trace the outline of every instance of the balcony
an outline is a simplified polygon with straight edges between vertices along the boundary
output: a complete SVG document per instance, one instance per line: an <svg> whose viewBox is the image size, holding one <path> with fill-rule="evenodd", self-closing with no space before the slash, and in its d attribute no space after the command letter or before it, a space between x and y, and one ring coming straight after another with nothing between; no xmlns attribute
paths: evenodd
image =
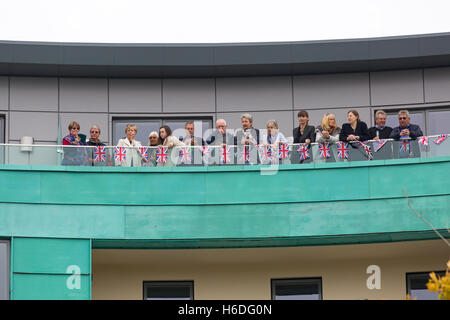
<svg viewBox="0 0 450 320"><path fill-rule="evenodd" d="M105 162L95 161L95 149L88 147L80 147L25 145L1 145L3 163L0 168L0 217L5 223L0 224L0 236L67 238L93 239L93 248L169 248L289 246L385 242L407 240L436 239L436 233L409 208L408 201L439 231L446 234L450 217L450 179L445 178L450 169L450 139L438 144L430 137L427 146L413 140L407 149L401 142L388 141L378 150L377 142L370 142L365 145L348 145L348 159L337 150L336 145L330 145L329 157L322 156L318 143L311 146L309 159L300 160L296 145L290 145L287 158L264 164L264 157L253 147L248 163L244 163L238 146L230 149L229 162L224 163L220 155L224 147L211 148L208 162L203 156L200 147L191 149L192 164L180 163L179 149L167 152L173 156L172 165L158 163L152 168L145 160L140 167L115 166L118 160L114 160L114 147L105 147ZM81 154L84 162L77 166L61 165L68 154Z"/></svg>

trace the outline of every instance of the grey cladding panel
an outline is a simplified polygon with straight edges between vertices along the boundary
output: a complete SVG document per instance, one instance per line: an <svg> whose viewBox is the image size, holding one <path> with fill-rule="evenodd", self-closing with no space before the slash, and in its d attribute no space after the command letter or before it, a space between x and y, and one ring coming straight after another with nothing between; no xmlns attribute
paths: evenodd
<svg viewBox="0 0 450 320"><path fill-rule="evenodd" d="M34 137L34 140L49 141L57 141L57 135L58 117L57 113L43 112L10 112L10 140L19 140L23 136L30 136Z"/></svg>
<svg viewBox="0 0 450 320"><path fill-rule="evenodd" d="M8 77L0 77L0 110L8 110L9 98L9 90Z"/></svg>
<svg viewBox="0 0 450 320"><path fill-rule="evenodd" d="M107 112L108 108L107 85L107 79L69 78L60 78L60 111L69 111L92 112Z"/></svg>
<svg viewBox="0 0 450 320"><path fill-rule="evenodd" d="M428 69L424 69L424 76L425 98L425 102L429 102L450 101L450 68L432 68Z"/></svg>
<svg viewBox="0 0 450 320"><path fill-rule="evenodd" d="M167 79L163 80L163 99L164 103L163 108L163 112L215 112L215 86L214 79Z"/></svg>
<svg viewBox="0 0 450 320"><path fill-rule="evenodd" d="M371 74L371 89L372 105L376 106L379 105L416 103L423 103L423 84L422 69L416 69L412 70L393 71L373 72Z"/></svg>
<svg viewBox="0 0 450 320"><path fill-rule="evenodd" d="M292 110L292 90L291 77L260 77L256 78L218 78L216 83L217 91L217 111L238 111L245 110L252 111L275 110Z"/></svg>
<svg viewBox="0 0 450 320"><path fill-rule="evenodd" d="M309 109L329 107L337 107L370 106L369 85L369 77L368 73L350 73L348 74L336 74L318 75L298 76L294 77L294 102L295 108Z"/></svg>
<svg viewBox="0 0 450 320"><path fill-rule="evenodd" d="M43 111L58 111L58 78L30 77L11 77L10 81L11 89L11 110Z"/></svg>
<svg viewBox="0 0 450 320"><path fill-rule="evenodd" d="M109 112L144 112L148 113L153 112L161 112L162 108L161 95L161 80L157 79L111 79L109 83L110 87L109 94L110 102L109 100L110 105Z"/></svg>

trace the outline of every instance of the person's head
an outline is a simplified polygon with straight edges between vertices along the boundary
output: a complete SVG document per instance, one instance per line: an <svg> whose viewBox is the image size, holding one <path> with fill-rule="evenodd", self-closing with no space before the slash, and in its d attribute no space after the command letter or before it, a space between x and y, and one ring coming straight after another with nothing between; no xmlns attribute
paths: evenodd
<svg viewBox="0 0 450 320"><path fill-rule="evenodd" d="M158 145L159 140L159 136L157 132L155 131L154 131L149 134L149 145L154 146Z"/></svg>
<svg viewBox="0 0 450 320"><path fill-rule="evenodd" d="M246 113L241 116L241 120L242 128L245 130L251 128L253 125L253 118L251 114Z"/></svg>
<svg viewBox="0 0 450 320"><path fill-rule="evenodd" d="M375 114L375 121L376 125L380 127L384 127L386 124L386 117L387 117L386 113L382 110L378 110Z"/></svg>
<svg viewBox="0 0 450 320"><path fill-rule="evenodd" d="M216 122L216 129L222 134L224 134L225 133L227 128L227 124L225 120L223 119L218 119Z"/></svg>
<svg viewBox="0 0 450 320"><path fill-rule="evenodd" d="M173 133L172 132L169 126L165 125L164 125L160 127L159 132L159 138L163 141L169 136Z"/></svg>
<svg viewBox="0 0 450 320"><path fill-rule="evenodd" d="M99 139L100 134L100 130L99 126L95 125L91 127L90 132L90 140L94 140L95 141Z"/></svg>
<svg viewBox="0 0 450 320"><path fill-rule="evenodd" d="M278 130L278 124L276 120L269 120L266 125L268 135L275 135Z"/></svg>
<svg viewBox="0 0 450 320"><path fill-rule="evenodd" d="M398 112L398 116L399 122L400 127L405 128L409 125L410 121L410 115L408 111L406 110L401 110Z"/></svg>
<svg viewBox="0 0 450 320"><path fill-rule="evenodd" d="M333 130L337 128L336 120L335 115L330 113L326 113L323 117L321 123L322 128L327 131L331 133Z"/></svg>
<svg viewBox="0 0 450 320"><path fill-rule="evenodd" d="M192 121L188 121L187 123L186 121L185 128L186 132L190 137L194 136L194 122Z"/></svg>
<svg viewBox="0 0 450 320"><path fill-rule="evenodd" d="M69 123L68 128L70 135L74 136L78 136L80 129L80 124L75 121L73 121Z"/></svg>
<svg viewBox="0 0 450 320"><path fill-rule="evenodd" d="M308 125L309 119L309 115L307 111L305 110L300 110L297 115L299 123L299 124L303 126Z"/></svg>
<svg viewBox="0 0 450 320"><path fill-rule="evenodd" d="M134 124L127 124L126 128L125 129L125 133L127 137L130 141L134 140L135 137L137 133L137 126Z"/></svg>
<svg viewBox="0 0 450 320"><path fill-rule="evenodd" d="M353 124L359 121L359 113L355 110L351 110L348 112L347 119L349 124Z"/></svg>

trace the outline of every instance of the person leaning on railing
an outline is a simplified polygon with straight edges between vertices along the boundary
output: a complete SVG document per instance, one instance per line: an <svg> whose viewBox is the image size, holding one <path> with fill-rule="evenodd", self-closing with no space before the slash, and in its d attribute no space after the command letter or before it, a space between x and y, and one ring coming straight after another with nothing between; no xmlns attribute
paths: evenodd
<svg viewBox="0 0 450 320"><path fill-rule="evenodd" d="M69 134L62 139L63 146L72 146L74 147L63 148L64 152L64 157L62 161L62 165L71 165L76 166L85 165L89 165L88 157L85 148L77 148L74 146L85 146L86 144L82 137L79 133L80 129L80 125L75 121L71 121L68 126Z"/></svg>
<svg viewBox="0 0 450 320"><path fill-rule="evenodd" d="M298 116L299 126L293 129L293 142L294 144L299 143L306 143L311 144L309 143L315 142L315 130L314 126L309 125L309 115L307 111L303 110L298 112Z"/></svg>
<svg viewBox="0 0 450 320"><path fill-rule="evenodd" d="M359 113L355 110L350 110L347 117L348 123L343 124L341 132L339 136L339 141L365 141L369 140L369 135L367 125L365 122L361 121L359 117Z"/></svg>
<svg viewBox="0 0 450 320"><path fill-rule="evenodd" d="M137 133L137 128L135 124L127 124L125 131L126 137L119 139L117 147L125 147L126 156L125 161L121 162L117 160L115 162L116 166L133 167L140 167L142 164L142 156L137 147L141 147L142 145L140 141L134 140Z"/></svg>
<svg viewBox="0 0 450 320"><path fill-rule="evenodd" d="M394 128L393 129L389 137L396 140L407 139L415 140L419 137L424 135L421 129L418 125L412 124L410 122L410 116L408 110L401 110L398 112L399 126Z"/></svg>
<svg viewBox="0 0 450 320"><path fill-rule="evenodd" d="M172 132L169 126L165 125L164 125L160 127L159 132L159 145L162 146L166 146L169 148L167 162L165 163L157 163L157 166L173 166L175 165L173 161L172 160L172 154L175 150L176 153L177 149L172 149L175 147L179 147L186 146L184 143L174 136L173 137Z"/></svg>
<svg viewBox="0 0 450 320"><path fill-rule="evenodd" d="M278 124L276 120L269 120L266 125L267 131L267 136L263 144L272 145L286 144L288 142L284 135L279 131Z"/></svg>
<svg viewBox="0 0 450 320"><path fill-rule="evenodd" d="M321 143L326 142L331 143L335 143L339 141L339 135L342 129L337 125L334 114L327 113L322 117L321 125L316 127L316 136L315 141Z"/></svg>

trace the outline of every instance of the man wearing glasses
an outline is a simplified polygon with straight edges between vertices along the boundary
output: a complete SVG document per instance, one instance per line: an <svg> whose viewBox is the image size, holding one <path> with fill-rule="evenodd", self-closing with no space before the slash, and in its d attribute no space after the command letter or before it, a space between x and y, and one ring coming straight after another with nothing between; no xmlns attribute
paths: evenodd
<svg viewBox="0 0 450 320"><path fill-rule="evenodd" d="M418 125L412 124L410 122L410 116L408 110L400 110L398 114L399 126L394 128L393 129L389 137L396 140L401 140L406 139L415 140L419 137L424 135L421 129Z"/></svg>

